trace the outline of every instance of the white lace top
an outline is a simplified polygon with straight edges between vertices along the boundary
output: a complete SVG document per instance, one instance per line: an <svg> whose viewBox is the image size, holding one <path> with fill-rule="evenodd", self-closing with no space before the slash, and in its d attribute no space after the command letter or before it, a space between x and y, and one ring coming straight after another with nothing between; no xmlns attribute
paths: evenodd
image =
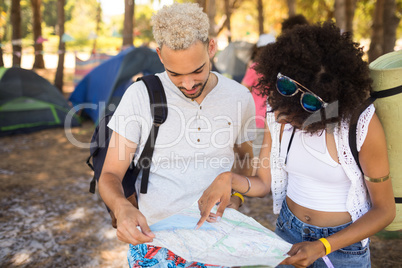
<svg viewBox="0 0 402 268"><path fill-rule="evenodd" d="M350 150L348 137L349 129L349 124L346 122L341 122L341 124L335 128L334 135L339 159L340 163L351 182L346 204L347 209L351 216L353 222L366 213L371 208L371 202L364 181L363 176ZM273 113L267 112L267 122L271 135L272 140L271 151L271 173L272 179L271 184L271 188L273 199L273 210L275 214L279 214L284 198L285 200L288 180L286 171L283 168L283 160L280 156L280 133L281 125L275 121L275 117ZM366 137L370 121L375 111L374 105L370 105L360 116L357 125L357 137L356 141L359 152ZM367 242L368 238L361 241L364 246Z"/></svg>

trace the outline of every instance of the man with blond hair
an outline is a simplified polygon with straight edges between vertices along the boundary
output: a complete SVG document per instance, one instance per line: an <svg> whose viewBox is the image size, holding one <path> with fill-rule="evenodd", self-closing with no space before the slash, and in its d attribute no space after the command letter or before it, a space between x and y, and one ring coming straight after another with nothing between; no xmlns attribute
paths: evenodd
<svg viewBox="0 0 402 268"><path fill-rule="evenodd" d="M153 33L158 46L157 52L165 68L165 72L157 74L164 86L168 107L168 117L165 123L160 126L152 160L147 194L137 193L139 209L133 206L124 196L121 181L133 158L137 160L144 146L152 124L152 119L147 91L143 82L137 82L127 89L108 126L113 130L112 136L99 183L99 190L103 200L113 212L117 220L117 237L122 241L130 244L128 258L130 267L191 267L204 267L206 264L190 263L166 249L143 244L153 241L154 236L149 226L190 206L198 200L203 192L220 173L235 169L246 175L251 173L251 166L243 161L247 156L252 159L252 146L250 142L255 137L254 103L250 92L240 84L211 71L212 67L211 61L216 51L217 46L214 40L208 38L209 21L207 16L196 3L178 4L164 7L152 17ZM141 173L136 182L136 189L140 189ZM210 221L221 220L214 218L211 214ZM243 160L241 167L235 165ZM239 201L233 198L232 204Z"/></svg>

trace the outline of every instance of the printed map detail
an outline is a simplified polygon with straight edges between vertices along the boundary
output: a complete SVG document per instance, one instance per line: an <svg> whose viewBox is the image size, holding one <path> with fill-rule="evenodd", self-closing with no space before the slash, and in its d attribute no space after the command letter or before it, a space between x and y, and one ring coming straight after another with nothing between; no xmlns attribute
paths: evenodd
<svg viewBox="0 0 402 268"><path fill-rule="evenodd" d="M245 215L233 209L226 209L221 221L216 223L211 223L205 222L201 228L197 230L194 229L200 217L197 202L189 208L150 226L151 230L155 233L156 237L151 245L167 248L188 261L198 262L226 266L242 266L261 265L275 267L286 258L286 253L290 250L291 245L283 240L270 230L264 227L252 218Z"/></svg>

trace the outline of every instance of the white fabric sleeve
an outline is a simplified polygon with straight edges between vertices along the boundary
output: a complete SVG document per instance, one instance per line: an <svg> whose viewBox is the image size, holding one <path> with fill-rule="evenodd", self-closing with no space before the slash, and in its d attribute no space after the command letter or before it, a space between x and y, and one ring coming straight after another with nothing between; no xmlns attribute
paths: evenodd
<svg viewBox="0 0 402 268"><path fill-rule="evenodd" d="M242 108L241 126L240 131L235 143L237 144L241 144L248 141L252 141L255 140L256 136L256 127L255 116L256 118L255 109L255 104L252 96L250 92L248 90L247 93L246 98L247 100L243 102L242 101L242 105L241 110Z"/></svg>
<svg viewBox="0 0 402 268"><path fill-rule="evenodd" d="M357 123L356 133L357 137L356 144L357 142L357 147L358 151L360 151L368 132L368 128L375 111L375 108L373 104L371 104L362 112Z"/></svg>
<svg viewBox="0 0 402 268"><path fill-rule="evenodd" d="M108 125L108 127L120 135L133 142L139 145L141 137L141 132L148 133L151 125L150 120L151 120L149 98L147 91L143 82L136 82L129 87L124 94L115 112Z"/></svg>

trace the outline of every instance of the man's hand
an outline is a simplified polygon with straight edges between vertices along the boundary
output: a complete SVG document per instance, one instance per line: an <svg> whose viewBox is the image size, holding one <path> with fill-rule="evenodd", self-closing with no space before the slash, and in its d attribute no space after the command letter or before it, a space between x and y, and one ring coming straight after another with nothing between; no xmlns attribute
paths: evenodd
<svg viewBox="0 0 402 268"><path fill-rule="evenodd" d="M150 229L147 223L146 219L140 211L131 204L129 203L122 206L117 210L115 214L117 221L117 235L118 239L124 242L134 245L143 244L143 243L152 242L155 236ZM136 227L140 225L141 231Z"/></svg>
<svg viewBox="0 0 402 268"><path fill-rule="evenodd" d="M204 192L200 199L199 198L198 204L200 211L201 217L197 225L197 229L202 226L202 225L206 220L210 221L219 221L222 216L225 209L228 205L230 201L231 193L231 184L232 176L230 172L226 172L221 174L220 174ZM212 208L217 204L219 204L216 214L211 213Z"/></svg>

